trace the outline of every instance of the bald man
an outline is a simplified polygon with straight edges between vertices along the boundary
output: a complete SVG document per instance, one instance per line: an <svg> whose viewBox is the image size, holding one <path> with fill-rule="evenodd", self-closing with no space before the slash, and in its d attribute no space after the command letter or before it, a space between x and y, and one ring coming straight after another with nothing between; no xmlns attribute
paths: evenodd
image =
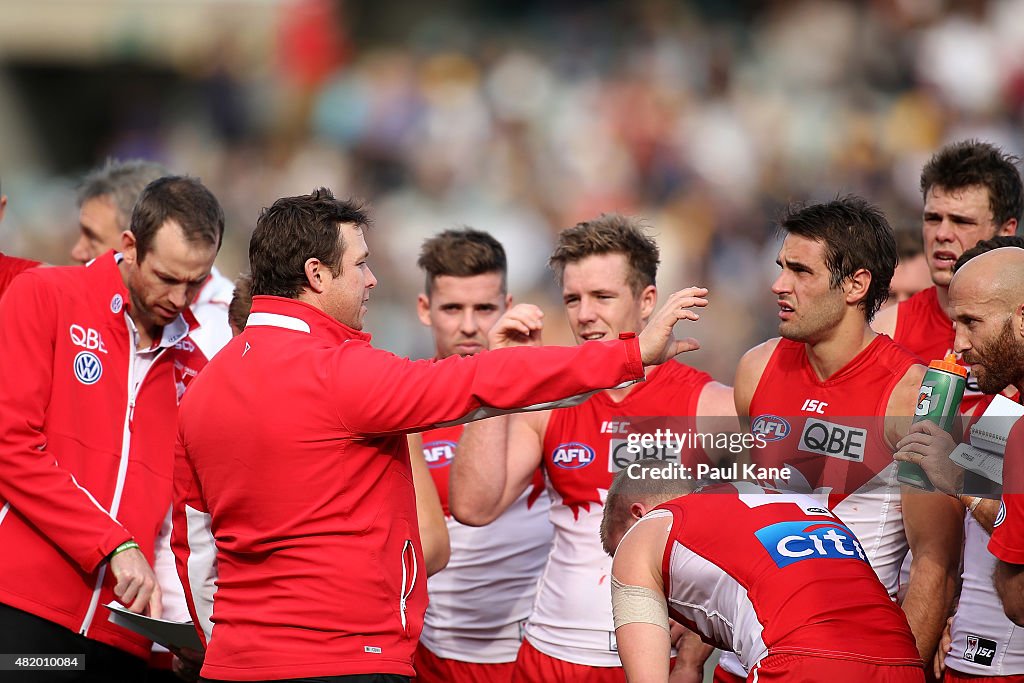
<svg viewBox="0 0 1024 683"><path fill-rule="evenodd" d="M1004 247L981 254L961 266L950 281L949 298L956 330L954 348L971 366L980 389L987 394L998 393L1008 386L1020 388L1024 382L1024 248ZM1011 431L1004 454L1003 499L1001 508L993 501L973 498L963 492L963 471L947 458L955 445L949 435L928 422L918 423L898 445L897 460L920 464L938 489L960 497L972 509L974 517L992 536L988 548L997 559L994 579L1006 616L1017 623L1024 622L1024 506L1018 494L1024 489L1024 421L1019 421Z"/></svg>

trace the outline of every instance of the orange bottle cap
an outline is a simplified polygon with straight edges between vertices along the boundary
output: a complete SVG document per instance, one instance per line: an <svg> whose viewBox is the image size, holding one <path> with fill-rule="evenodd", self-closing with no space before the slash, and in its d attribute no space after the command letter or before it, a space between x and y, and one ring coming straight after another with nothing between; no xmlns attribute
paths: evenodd
<svg viewBox="0 0 1024 683"><path fill-rule="evenodd" d="M968 373L968 369L957 363L955 355L951 353L946 355L945 359L939 360L934 360L929 363L929 367L951 373L966 378Z"/></svg>

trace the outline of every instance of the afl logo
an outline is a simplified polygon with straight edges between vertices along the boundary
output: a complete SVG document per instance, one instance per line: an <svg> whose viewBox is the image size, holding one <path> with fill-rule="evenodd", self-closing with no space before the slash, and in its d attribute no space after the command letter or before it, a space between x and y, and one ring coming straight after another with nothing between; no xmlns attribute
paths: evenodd
<svg viewBox="0 0 1024 683"><path fill-rule="evenodd" d="M595 450L588 445L576 442L562 443L553 450L552 459L553 464L564 469L577 469L588 465L595 460Z"/></svg>
<svg viewBox="0 0 1024 683"><path fill-rule="evenodd" d="M423 444L422 449L428 468L434 469L448 466L453 458L456 447L456 443L451 441L434 441Z"/></svg>
<svg viewBox="0 0 1024 683"><path fill-rule="evenodd" d="M115 294L111 300L110 307L111 312L115 314L120 313L123 307L123 299L121 294Z"/></svg>
<svg viewBox="0 0 1024 683"><path fill-rule="evenodd" d="M81 351L75 357L73 365L76 378L84 385L91 385L96 383L101 377L103 370L100 360L96 355L88 351Z"/></svg>
<svg viewBox="0 0 1024 683"><path fill-rule="evenodd" d="M1001 501L999 509L996 517L994 523L994 527L998 527L1005 521L1006 517L1006 511L1005 502Z"/></svg>
<svg viewBox="0 0 1024 683"><path fill-rule="evenodd" d="M783 439L790 433L791 429L790 424L783 418L773 415L761 415L756 418L752 424L751 428L751 432L756 435L760 435L765 441L777 441Z"/></svg>

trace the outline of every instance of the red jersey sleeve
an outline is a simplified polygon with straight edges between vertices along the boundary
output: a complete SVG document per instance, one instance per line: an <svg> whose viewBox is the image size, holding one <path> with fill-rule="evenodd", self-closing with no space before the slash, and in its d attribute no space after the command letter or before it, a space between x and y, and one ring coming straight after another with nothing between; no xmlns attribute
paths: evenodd
<svg viewBox="0 0 1024 683"><path fill-rule="evenodd" d="M1003 460L1003 491L1002 502L988 547L990 552L999 559L1007 563L1024 565L1024 487L1024 429L1024 418L1015 423L1009 434Z"/></svg>
<svg viewBox="0 0 1024 683"><path fill-rule="evenodd" d="M331 369L335 385L373 387L372 393L364 396L341 396L338 407L341 424L354 433L368 434L412 431L462 419L477 408L486 407L509 411L526 406L558 400L567 396L615 386L644 377L638 339L631 339L608 342L590 342L578 347L511 348L485 352L468 357L453 356L440 361L410 361L364 344L351 343L342 346Z"/></svg>

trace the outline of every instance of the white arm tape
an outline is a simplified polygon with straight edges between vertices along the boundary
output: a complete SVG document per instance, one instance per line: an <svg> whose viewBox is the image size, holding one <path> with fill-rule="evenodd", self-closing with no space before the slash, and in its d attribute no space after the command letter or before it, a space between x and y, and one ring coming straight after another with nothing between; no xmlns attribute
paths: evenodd
<svg viewBox="0 0 1024 683"><path fill-rule="evenodd" d="M631 623L649 623L669 631L669 623L667 603L663 595L649 588L623 584L612 575L611 584L611 591L614 625L615 629Z"/></svg>

